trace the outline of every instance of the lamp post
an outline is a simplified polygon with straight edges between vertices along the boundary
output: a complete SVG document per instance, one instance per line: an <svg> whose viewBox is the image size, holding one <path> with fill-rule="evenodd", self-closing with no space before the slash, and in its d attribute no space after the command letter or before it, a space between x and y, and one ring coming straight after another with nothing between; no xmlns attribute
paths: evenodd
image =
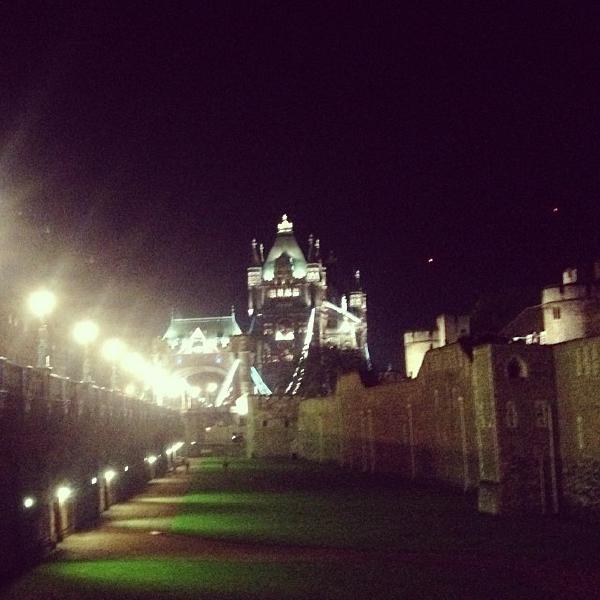
<svg viewBox="0 0 600 600"><path fill-rule="evenodd" d="M99 331L98 327L92 320L84 320L79 322L74 326L73 333L73 337L77 343L83 346L84 354L82 373L82 380L85 382L92 382L89 346L97 338Z"/></svg>
<svg viewBox="0 0 600 600"><path fill-rule="evenodd" d="M118 386L118 369L117 365L119 360L125 351L125 345L120 339L113 338L104 342L102 349L103 356L111 363L111 377L110 386L114 391Z"/></svg>
<svg viewBox="0 0 600 600"><path fill-rule="evenodd" d="M56 297L51 291L44 289L40 289L30 294L28 301L28 306L30 310L40 321L40 326L38 332L38 340L37 367L50 367L51 365L49 346L47 320L48 315L52 313L56 305Z"/></svg>

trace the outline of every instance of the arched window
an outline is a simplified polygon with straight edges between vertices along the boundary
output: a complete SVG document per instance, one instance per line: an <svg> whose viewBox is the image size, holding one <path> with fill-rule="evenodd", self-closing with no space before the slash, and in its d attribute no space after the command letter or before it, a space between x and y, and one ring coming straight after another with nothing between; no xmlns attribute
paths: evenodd
<svg viewBox="0 0 600 600"><path fill-rule="evenodd" d="M520 379L528 377L528 370L527 365L522 358L517 356L513 356L507 364L506 369L506 373L509 379Z"/></svg>

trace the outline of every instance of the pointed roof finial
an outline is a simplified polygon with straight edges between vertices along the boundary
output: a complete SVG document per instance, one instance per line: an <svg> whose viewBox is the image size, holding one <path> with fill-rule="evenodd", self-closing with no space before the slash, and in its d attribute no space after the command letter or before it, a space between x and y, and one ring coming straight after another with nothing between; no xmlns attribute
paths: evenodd
<svg viewBox="0 0 600 600"><path fill-rule="evenodd" d="M255 238L253 238L251 243L252 247L252 265L255 266L260 266L262 263L260 259L259 255L257 251L257 242Z"/></svg>
<svg viewBox="0 0 600 600"><path fill-rule="evenodd" d="M231 314L232 318L236 319L235 318L235 306L233 303L231 306Z"/></svg>
<svg viewBox="0 0 600 600"><path fill-rule="evenodd" d="M357 269L354 274L355 280L356 289L361 291L360 271L360 270Z"/></svg>
<svg viewBox="0 0 600 600"><path fill-rule="evenodd" d="M288 222L288 218L287 214L283 214L282 217L282 221L277 226L278 233L291 233L293 229L293 223L289 221Z"/></svg>
<svg viewBox="0 0 600 600"><path fill-rule="evenodd" d="M259 247L261 263L264 263L264 243L260 243Z"/></svg>
<svg viewBox="0 0 600 600"><path fill-rule="evenodd" d="M311 233L308 238L308 254L307 259L309 263L313 260L314 250L314 237L312 233Z"/></svg>

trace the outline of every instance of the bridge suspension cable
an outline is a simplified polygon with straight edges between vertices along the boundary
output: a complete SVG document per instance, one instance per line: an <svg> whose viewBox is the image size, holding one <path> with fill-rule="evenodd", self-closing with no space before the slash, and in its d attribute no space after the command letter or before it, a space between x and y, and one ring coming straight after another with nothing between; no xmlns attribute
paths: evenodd
<svg viewBox="0 0 600 600"><path fill-rule="evenodd" d="M259 394L264 395L270 395L273 393L264 381L257 370L253 365L250 371L251 378Z"/></svg>
<svg viewBox="0 0 600 600"><path fill-rule="evenodd" d="M307 325L307 329L301 354L298 363L290 381L285 391L286 394L290 393L295 396L302 382L305 372L305 365L313 335L316 309L313 306Z"/></svg>
<svg viewBox="0 0 600 600"><path fill-rule="evenodd" d="M215 406L220 406L224 401L228 395L233 381L233 378L238 368L240 363L240 358L234 360L222 384L218 394L215 401Z"/></svg>

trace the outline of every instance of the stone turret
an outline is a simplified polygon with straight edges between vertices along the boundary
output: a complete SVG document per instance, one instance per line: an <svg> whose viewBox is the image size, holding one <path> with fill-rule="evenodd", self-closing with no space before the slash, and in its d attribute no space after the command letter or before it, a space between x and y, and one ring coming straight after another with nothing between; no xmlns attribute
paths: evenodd
<svg viewBox="0 0 600 600"><path fill-rule="evenodd" d="M582 281L577 268L568 268L563 273L562 284L557 286L550 286L543 289L541 306L543 311L544 337L544 343L553 344L600 334L600 261L595 261L592 281L586 278Z"/></svg>

